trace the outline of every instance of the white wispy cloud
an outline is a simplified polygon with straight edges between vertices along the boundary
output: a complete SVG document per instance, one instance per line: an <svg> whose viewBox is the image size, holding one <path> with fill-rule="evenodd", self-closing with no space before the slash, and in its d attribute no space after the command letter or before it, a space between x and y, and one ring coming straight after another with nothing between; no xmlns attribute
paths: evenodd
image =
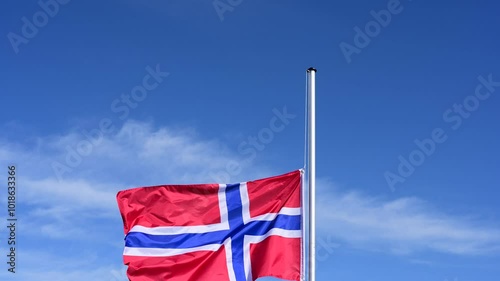
<svg viewBox="0 0 500 281"><path fill-rule="evenodd" d="M329 181L321 181L320 188L321 196L318 203L319 213L318 220L322 222L320 228L327 233L355 247L388 252L395 254L410 254L425 251L432 251L460 255L479 255L500 253L500 226L472 220L469 216L459 216L447 214L439 211L429 203L417 198L402 198L391 200L384 200L367 196L357 192L339 192Z"/></svg>
<svg viewBox="0 0 500 281"><path fill-rule="evenodd" d="M59 179L54 171L52 164L56 161L66 166L67 148L73 147L84 138L77 129L66 134L37 137L30 146L0 140L0 166L15 163L19 166L19 180L22 185L20 210L23 214L24 234L34 242L29 250L43 256L48 248L62 247L70 241L78 247L88 247L87 243L74 241L96 241L95 247L117 250L123 237L121 221L116 205L115 196L118 190L138 186L172 183L214 182L213 174L226 170L227 163L231 161L241 164L242 172L231 182L271 175L274 171L264 166L249 162L233 148L216 139L205 140L192 129L155 128L151 123L127 121L118 131L104 136L98 145L93 146L92 151ZM457 255L482 255L500 252L500 227L484 222L474 221L467 217L443 213L418 198L401 198L393 200L384 200L368 196L358 192L339 190L330 181L320 180L318 184L318 225L321 233L330 235L344 245L366 250L376 250L400 255L426 251L440 252ZM112 281L112 270L122 270L119 264L101 265L106 263L100 260L95 262L93 270L82 270L64 267L56 268L24 267L25 280L43 280L35 277L44 274L44 280L103 280L102 276ZM63 262L67 259L62 254L54 259Z"/></svg>
<svg viewBox="0 0 500 281"><path fill-rule="evenodd" d="M132 121L128 121L114 133L105 135L94 145L88 155L79 155L78 162L73 154L68 160L69 151L75 151L79 144L87 139L76 129L65 134L38 137L31 141L32 146L0 141L0 164L16 163L18 172L22 207L19 209L24 211L25 222L29 227L26 234L54 239L92 239L99 234L83 227L87 223L117 223L117 230L122 228L115 197L119 190L133 187L171 183L216 182L214 174L226 171L226 164L231 161L239 163L246 172L237 176L258 177L264 170L249 169L249 163L242 157L216 139L210 140L201 139L193 129L174 130L167 128L155 128L151 123ZM59 176L54 169L54 162L67 168Z"/></svg>

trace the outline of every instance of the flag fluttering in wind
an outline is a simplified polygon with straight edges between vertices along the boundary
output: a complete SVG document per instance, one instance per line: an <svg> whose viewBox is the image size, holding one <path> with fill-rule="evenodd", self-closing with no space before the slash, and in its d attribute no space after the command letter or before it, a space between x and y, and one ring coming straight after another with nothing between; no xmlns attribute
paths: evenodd
<svg viewBox="0 0 500 281"><path fill-rule="evenodd" d="M117 198L118 204L123 219L125 235L124 263L129 267L127 273L130 281L251 281L264 276L271 276L288 280L299 281L301 277L302 267L302 171L298 170L283 175L236 184L167 185L137 188L118 192Z"/></svg>

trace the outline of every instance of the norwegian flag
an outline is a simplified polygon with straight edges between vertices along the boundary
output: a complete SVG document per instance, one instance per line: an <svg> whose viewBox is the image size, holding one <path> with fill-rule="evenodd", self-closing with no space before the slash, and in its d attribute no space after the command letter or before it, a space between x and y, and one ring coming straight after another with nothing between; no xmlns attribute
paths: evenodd
<svg viewBox="0 0 500 281"><path fill-rule="evenodd" d="M299 281L301 276L302 235L301 228L301 171L297 170L283 175L236 184L167 185L137 188L118 192L117 198L118 204L123 219L125 235L124 263L128 266L127 275L131 281L252 281L265 276L271 276L288 280Z"/></svg>

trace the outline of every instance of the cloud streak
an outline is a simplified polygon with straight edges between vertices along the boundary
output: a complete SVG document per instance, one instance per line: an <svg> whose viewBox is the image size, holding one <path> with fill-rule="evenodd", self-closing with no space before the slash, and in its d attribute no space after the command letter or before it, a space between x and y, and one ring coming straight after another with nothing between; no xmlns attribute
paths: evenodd
<svg viewBox="0 0 500 281"><path fill-rule="evenodd" d="M429 203L417 198L408 197L391 200L385 200L374 198L355 192L337 192L331 183L322 180L320 190L322 195L318 205L320 209L318 220L322 222L321 230L355 247L388 252L395 254L410 254L425 251L430 251L458 255L479 255L496 254L500 252L500 228L476 221L466 217L448 215L432 207Z"/></svg>
<svg viewBox="0 0 500 281"><path fill-rule="evenodd" d="M92 262L93 269L87 271L63 266L70 256L51 256L50 251L71 246L75 250L88 250L95 254L103 251L117 253L121 251L123 235L121 223L115 200L116 191L130 187L171 183L212 182L211 172L223 171L230 160L242 165L241 181L271 175L277 172L258 163L251 164L240 154L217 139L206 140L199 136L194 129L175 130L166 127L156 128L150 123L128 121L113 134L106 135L101 142L88 157L65 178L59 181L49 165L65 155L64 147L79 141L79 134L75 131L56 136L37 137L32 147L0 140L0 166L16 162L19 166L21 199L19 208L24 228L23 238L32 242L21 251L46 255L61 263L60 267L50 269L38 267L29 263L23 268L26 280L39 279L34 276L45 276L43 280L104 280L126 280L114 277L122 268L118 257L108 264L100 258ZM384 200L368 196L358 192L340 190L327 180L318 179L318 225L320 235L330 235L344 247L351 247L362 250L383 252L398 255L407 255L427 251L466 256L498 254L500 250L500 228L496 225L444 213L431 207L429 203L417 198L401 198L393 200Z"/></svg>

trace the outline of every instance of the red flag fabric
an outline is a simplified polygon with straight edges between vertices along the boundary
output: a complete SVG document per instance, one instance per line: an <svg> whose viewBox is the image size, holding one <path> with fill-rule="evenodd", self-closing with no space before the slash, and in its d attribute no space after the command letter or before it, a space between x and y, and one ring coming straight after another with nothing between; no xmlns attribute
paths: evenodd
<svg viewBox="0 0 500 281"><path fill-rule="evenodd" d="M287 280L299 281L301 274L302 213L301 202L301 170L278 176L235 184L166 185L137 188L118 192L117 199L124 225L125 239L124 262L128 266L127 275L131 281L250 281L267 275Z"/></svg>

